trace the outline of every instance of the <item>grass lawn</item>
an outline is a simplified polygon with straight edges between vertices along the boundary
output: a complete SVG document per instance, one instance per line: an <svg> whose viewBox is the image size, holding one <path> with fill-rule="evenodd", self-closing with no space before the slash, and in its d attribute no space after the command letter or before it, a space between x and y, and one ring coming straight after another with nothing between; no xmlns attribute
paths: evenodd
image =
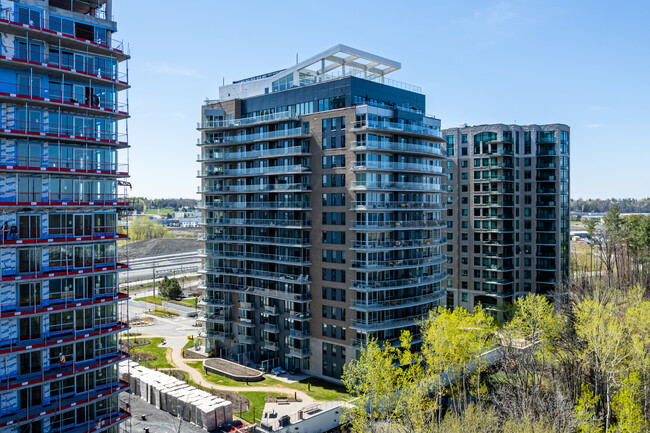
<svg viewBox="0 0 650 433"><path fill-rule="evenodd" d="M241 410L233 404L233 414L236 414L242 418L249 422L253 422L254 418L257 423L261 420L265 403L265 397L282 397L286 395L282 394L270 393L262 392L240 392L239 394L247 398L250 402L250 406L248 411L241 414L237 411Z"/></svg>
<svg viewBox="0 0 650 433"><path fill-rule="evenodd" d="M142 361L139 363L146 367L153 368L175 368L176 366L169 363L166 356L167 352L171 352L173 350L168 347L158 347L161 342L162 338L158 337L146 337L146 340L150 341L150 344L138 347L132 350L135 352L143 352L150 353L156 356L157 360L147 361Z"/></svg>
<svg viewBox="0 0 650 433"><path fill-rule="evenodd" d="M147 302L157 305L162 305L163 298L162 297L146 296L144 297L135 298L134 301L138 301Z"/></svg>
<svg viewBox="0 0 650 433"><path fill-rule="evenodd" d="M313 398L317 401L323 401L345 399L347 395L343 386L336 385L317 379L309 378L299 382L292 383L288 383L265 376L262 381L254 382L250 382L250 386L261 386L274 387L302 391ZM211 373L206 374L202 367L202 361L196 362L187 362L188 365L200 371L205 379L214 384L224 386L234 386L239 387L246 386L245 382L235 381L219 375ZM309 390L311 384L311 392Z"/></svg>
<svg viewBox="0 0 650 433"><path fill-rule="evenodd" d="M155 215L170 214L174 212L174 210L170 208L164 208L160 209L147 209L144 214L151 215Z"/></svg>
<svg viewBox="0 0 650 433"><path fill-rule="evenodd" d="M179 302L187 306L192 307L196 307L198 298L188 298L181 301Z"/></svg>

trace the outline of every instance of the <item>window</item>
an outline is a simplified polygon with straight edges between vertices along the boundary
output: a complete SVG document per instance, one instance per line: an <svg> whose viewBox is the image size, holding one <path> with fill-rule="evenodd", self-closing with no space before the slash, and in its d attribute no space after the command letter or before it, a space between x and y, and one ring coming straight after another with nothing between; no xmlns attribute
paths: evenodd
<svg viewBox="0 0 650 433"><path fill-rule="evenodd" d="M322 193L322 206L345 206L345 193Z"/></svg>
<svg viewBox="0 0 650 433"><path fill-rule="evenodd" d="M345 244L345 232L339 231L322 231L322 242L324 243L341 245Z"/></svg>
<svg viewBox="0 0 650 433"><path fill-rule="evenodd" d="M341 154L342 155L337 155L323 156L322 161L322 169L338 168L345 167L345 155Z"/></svg>
<svg viewBox="0 0 650 433"><path fill-rule="evenodd" d="M331 263L344 264L346 260L346 256L345 251L336 250L332 250L322 249L322 258L323 262L327 263Z"/></svg>
<svg viewBox="0 0 650 433"><path fill-rule="evenodd" d="M323 299L342 302L345 302L346 298L346 294L345 289L326 287L322 287L322 295Z"/></svg>
<svg viewBox="0 0 650 433"><path fill-rule="evenodd" d="M468 148L466 147L462 147L461 150L461 155L463 156L467 156L468 154Z"/></svg>
<svg viewBox="0 0 650 433"><path fill-rule="evenodd" d="M345 187L345 174L331 174L327 175L322 175L322 187Z"/></svg>
<svg viewBox="0 0 650 433"><path fill-rule="evenodd" d="M327 225L345 225L345 212L322 212L322 224Z"/></svg>
<svg viewBox="0 0 650 433"><path fill-rule="evenodd" d="M462 134L461 139L461 143L466 144L468 142L467 139L467 134Z"/></svg>

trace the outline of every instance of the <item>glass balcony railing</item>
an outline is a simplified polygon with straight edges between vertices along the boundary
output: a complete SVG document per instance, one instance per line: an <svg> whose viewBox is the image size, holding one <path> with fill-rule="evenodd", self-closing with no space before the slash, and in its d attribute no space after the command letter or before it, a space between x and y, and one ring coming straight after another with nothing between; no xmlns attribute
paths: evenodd
<svg viewBox="0 0 650 433"><path fill-rule="evenodd" d="M230 152L216 153L212 155L197 155L197 162L208 161L221 161L245 159L249 159L273 156L281 156L295 154L309 154L305 152L301 146L292 146L294 147L289 147L241 152Z"/></svg>
<svg viewBox="0 0 650 433"><path fill-rule="evenodd" d="M358 141L352 142L350 148L354 151L377 150L411 153L418 153L439 156L445 156L443 150L438 147L429 146L420 144L381 141L377 140L369 140L365 141Z"/></svg>
<svg viewBox="0 0 650 433"><path fill-rule="evenodd" d="M267 115L236 119L222 120L210 121L206 121L202 123L197 123L197 129L215 129L234 128L247 126L262 123L269 123L286 120L298 120L299 116L293 113L287 112L276 113Z"/></svg>
<svg viewBox="0 0 650 433"><path fill-rule="evenodd" d="M447 243L445 238L439 238L406 240L365 241L357 240L351 241L351 249L387 249L402 248L423 247L444 245Z"/></svg>
<svg viewBox="0 0 650 433"><path fill-rule="evenodd" d="M441 220L422 220L418 221L377 221L357 222L350 228L353 230L370 230L377 229L375 230L394 229L407 229L411 228L416 229L441 227L446 226L446 222Z"/></svg>
<svg viewBox="0 0 650 433"><path fill-rule="evenodd" d="M365 311L377 311L387 309L403 308L425 304L434 302L444 297L444 292L441 291L414 297L377 300L379 299L369 299L365 300L361 299L353 299L351 302L351 308L356 310Z"/></svg>
<svg viewBox="0 0 650 433"><path fill-rule="evenodd" d="M391 131L395 132L412 133L433 137L440 138L442 137L441 131L432 127L420 125L407 124L384 121L377 121L367 120L369 121L354 122L354 129L367 129Z"/></svg>
<svg viewBox="0 0 650 433"><path fill-rule="evenodd" d="M372 270L384 268L390 269L403 268L409 268L440 264L447 261L447 256L439 254L426 257L409 259L393 260L354 260L351 264L351 269Z"/></svg>
<svg viewBox="0 0 650 433"><path fill-rule="evenodd" d="M262 270L237 268L217 267L203 266L199 268L199 272L206 272L212 274L220 274L237 275L249 278L261 278L275 281L288 282L295 284L309 284L312 282L308 274L302 274L298 275L279 272L266 271Z"/></svg>
<svg viewBox="0 0 650 433"><path fill-rule="evenodd" d="M364 162L352 161L350 165L350 169L355 171L368 170L393 171L400 171L424 173L435 174L442 174L443 170L441 166L437 166L428 164L397 162L391 162L369 161Z"/></svg>
<svg viewBox="0 0 650 433"><path fill-rule="evenodd" d="M246 226L279 227L302 227L306 228L311 227L311 222L307 220L279 219L266 219L244 218L209 218L202 220L202 224L229 226L227 225Z"/></svg>
<svg viewBox="0 0 650 433"><path fill-rule="evenodd" d="M225 169L217 168L200 171L196 174L200 177L217 176L247 176L280 173L305 173L310 171L310 168L299 164L295 165L272 166L266 167L255 167L235 169Z"/></svg>
<svg viewBox="0 0 650 433"><path fill-rule="evenodd" d="M434 283L442 281L446 278L447 274L445 272L441 272L432 275L415 277L390 280L374 281L356 280L352 280L351 287L353 290L372 291L399 288Z"/></svg>
<svg viewBox="0 0 650 433"><path fill-rule="evenodd" d="M351 190L404 190L427 191L436 192L441 191L441 185L439 184L418 182L391 182L369 181L351 181Z"/></svg>
<svg viewBox="0 0 650 433"><path fill-rule="evenodd" d="M215 186L210 186L198 187L198 193L226 193L231 192L235 193L258 192L289 191L310 191L311 189L310 185L306 185L297 183L277 184L255 185L224 185L219 187Z"/></svg>
<svg viewBox="0 0 650 433"><path fill-rule="evenodd" d="M207 236L199 236L199 240L203 240L211 242L257 243L268 244L303 246L311 246L311 240L309 239L292 238L282 237L257 236L235 235L209 235Z"/></svg>
<svg viewBox="0 0 650 433"><path fill-rule="evenodd" d="M394 202L388 201L353 201L351 204L351 210L385 209L406 210L435 209L442 209L445 207L441 203L427 202L401 201Z"/></svg>
<svg viewBox="0 0 650 433"><path fill-rule="evenodd" d="M307 137L311 134L303 130L304 129L299 127L297 128L284 129L273 131L256 133L252 134L245 134L215 138L212 143L204 143L207 144L222 144L239 143L257 141L277 139L282 138L296 136L303 136Z"/></svg>
<svg viewBox="0 0 650 433"><path fill-rule="evenodd" d="M257 261L259 261L289 263L299 266L307 266L311 264L311 260L307 258L286 255L268 254L248 252L222 251L200 250L199 255L202 251L209 257L228 259L235 259Z"/></svg>
<svg viewBox="0 0 650 433"><path fill-rule="evenodd" d="M311 209L311 204L307 202L293 201L285 202L277 201L263 201L259 202L231 202L209 203L201 203L198 207L201 209Z"/></svg>

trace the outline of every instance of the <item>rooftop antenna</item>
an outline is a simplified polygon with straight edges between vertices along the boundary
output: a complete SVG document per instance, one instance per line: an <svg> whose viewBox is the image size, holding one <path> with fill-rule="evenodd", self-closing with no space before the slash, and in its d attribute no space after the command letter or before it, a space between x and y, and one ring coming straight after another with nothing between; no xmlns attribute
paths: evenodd
<svg viewBox="0 0 650 433"><path fill-rule="evenodd" d="M298 63L298 51L296 54L296 66Z"/></svg>
<svg viewBox="0 0 650 433"><path fill-rule="evenodd" d="M225 76L223 76L222 79L222 85L226 86L225 85Z"/></svg>

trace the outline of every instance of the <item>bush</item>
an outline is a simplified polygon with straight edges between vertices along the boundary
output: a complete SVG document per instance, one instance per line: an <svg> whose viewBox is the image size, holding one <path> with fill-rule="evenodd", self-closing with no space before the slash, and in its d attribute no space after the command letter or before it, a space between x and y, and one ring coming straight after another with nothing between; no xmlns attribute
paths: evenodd
<svg viewBox="0 0 650 433"><path fill-rule="evenodd" d="M168 238L173 236L166 227L164 227L146 218L138 218L134 220L129 229L129 234L132 240L137 241L158 238Z"/></svg>
<svg viewBox="0 0 650 433"><path fill-rule="evenodd" d="M170 279L165 276L159 285L160 294L164 297L171 300L178 300L182 299L183 292L181 288L180 284L177 279Z"/></svg>

